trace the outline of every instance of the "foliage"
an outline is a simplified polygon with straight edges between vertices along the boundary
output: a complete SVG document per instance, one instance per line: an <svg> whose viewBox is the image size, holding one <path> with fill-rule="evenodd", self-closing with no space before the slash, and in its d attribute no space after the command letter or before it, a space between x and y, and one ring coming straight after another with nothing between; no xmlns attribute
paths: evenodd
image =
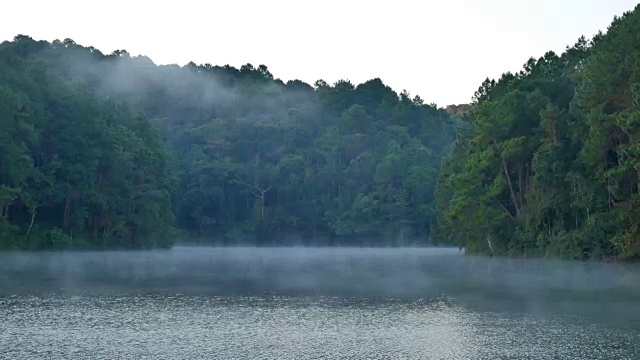
<svg viewBox="0 0 640 360"><path fill-rule="evenodd" d="M155 246L169 246L172 240L169 236L173 219L170 207L170 193L172 189L165 158L156 133L147 120L119 104L89 95L48 70L45 63L24 58L25 52L38 44L29 39L18 37L13 43L4 43L0 48L0 156L0 247L20 249L87 247L91 248L110 247L137 248Z"/></svg>
<svg viewBox="0 0 640 360"><path fill-rule="evenodd" d="M318 243L328 238L331 244L400 244L427 241L434 212L434 192L441 159L455 135L455 124L447 112L406 93L396 93L377 78L358 85L345 80L330 85L320 79L312 86L298 80L284 82L275 78L264 65L218 66L193 64L157 66L146 57L132 57L122 49L106 55L91 47L83 47L69 39L48 43L21 35L0 45L0 160L0 244L10 248L136 247L169 246L174 235L173 226L188 237L224 244L270 244L293 232Z"/></svg>
<svg viewBox="0 0 640 360"><path fill-rule="evenodd" d="M446 158L438 183L437 196L438 219L432 233L438 241L454 242L474 253L559 256L583 259L609 257L631 259L640 257L640 197L638 193L640 146L640 7L613 21L606 34L600 33L589 42L583 37L561 55L550 52L539 59L530 59L518 74L505 73L498 81L486 80L475 94L473 108L450 156Z"/></svg>

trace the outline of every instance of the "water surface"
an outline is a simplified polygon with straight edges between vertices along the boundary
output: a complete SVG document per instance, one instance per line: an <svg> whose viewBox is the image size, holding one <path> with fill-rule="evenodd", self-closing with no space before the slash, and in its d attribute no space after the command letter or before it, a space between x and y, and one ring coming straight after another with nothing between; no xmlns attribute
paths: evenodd
<svg viewBox="0 0 640 360"><path fill-rule="evenodd" d="M124 358L147 359L624 359L640 359L640 269L635 265L484 258L461 255L456 249L230 248L177 247L171 250L120 252L12 253L0 254L0 359L103 359Z"/></svg>

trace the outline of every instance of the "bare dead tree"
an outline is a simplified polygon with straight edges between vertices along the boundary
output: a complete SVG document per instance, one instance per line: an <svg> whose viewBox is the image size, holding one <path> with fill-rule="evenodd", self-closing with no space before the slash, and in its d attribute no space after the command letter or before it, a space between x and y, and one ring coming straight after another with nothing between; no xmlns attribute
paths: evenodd
<svg viewBox="0 0 640 360"><path fill-rule="evenodd" d="M260 200L261 208L261 220L265 219L264 218L264 202L266 193L273 187L270 185L266 188L261 188L257 186L243 181L239 179L234 179L229 182L240 184L245 186L250 189L252 194L258 199Z"/></svg>
<svg viewBox="0 0 640 360"><path fill-rule="evenodd" d="M25 238L27 238L27 240L29 236L33 226L37 210L41 205L42 204L36 204L31 210L31 219L30 224L26 233Z"/></svg>

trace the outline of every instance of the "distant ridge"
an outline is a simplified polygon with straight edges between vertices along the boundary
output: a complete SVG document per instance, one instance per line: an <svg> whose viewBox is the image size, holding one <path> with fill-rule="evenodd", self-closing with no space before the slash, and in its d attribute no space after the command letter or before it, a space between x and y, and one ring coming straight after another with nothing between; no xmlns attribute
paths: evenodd
<svg viewBox="0 0 640 360"><path fill-rule="evenodd" d="M460 117L473 110L473 105L471 104L459 104L457 105L449 105L444 109L451 115Z"/></svg>

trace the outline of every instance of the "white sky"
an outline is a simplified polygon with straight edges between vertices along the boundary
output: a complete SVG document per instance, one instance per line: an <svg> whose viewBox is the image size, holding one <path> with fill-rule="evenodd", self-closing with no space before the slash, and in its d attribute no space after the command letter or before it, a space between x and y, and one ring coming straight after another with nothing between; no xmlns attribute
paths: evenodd
<svg viewBox="0 0 640 360"><path fill-rule="evenodd" d="M99 1L43 0L20 0L3 3L0 27L0 40L11 40L17 33L47 40L70 38L85 46L93 46L105 53L124 48L133 55L145 54L158 64L174 63L183 65L189 62L239 66L248 62L254 65L265 64L275 76L283 80L298 79L311 83L320 78L332 83L339 79L348 79L357 84L377 76L399 93L403 89L441 106L468 102L485 77L495 78L507 71L518 71L530 56L539 57L549 50L560 52L583 34L588 37L606 28L614 16L633 9L637 2L630 0L390 0L386 1L330 0L315 1L293 0L160 1L120 0Z"/></svg>

